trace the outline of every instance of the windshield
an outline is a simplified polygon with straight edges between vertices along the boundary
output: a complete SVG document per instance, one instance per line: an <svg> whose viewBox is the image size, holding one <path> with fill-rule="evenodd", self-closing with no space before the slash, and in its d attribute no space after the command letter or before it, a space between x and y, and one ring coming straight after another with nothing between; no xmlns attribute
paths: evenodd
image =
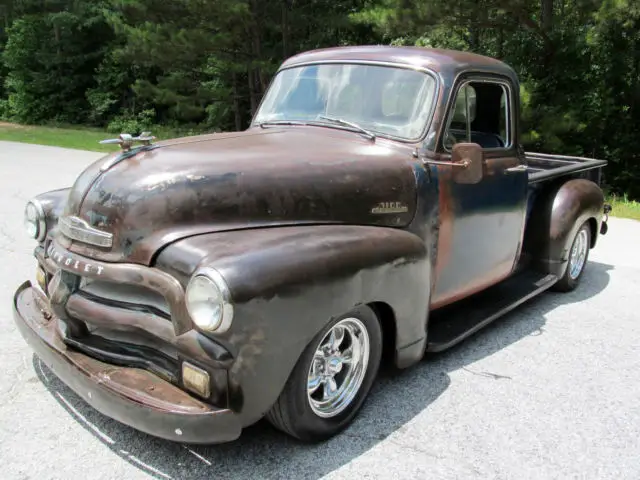
<svg viewBox="0 0 640 480"><path fill-rule="evenodd" d="M277 121L313 121L326 122L325 117L351 122L372 132L413 140L419 137L427 123L434 97L436 83L434 78L428 74L410 69L362 64L321 64L286 69L277 74L255 118L254 123Z"/></svg>

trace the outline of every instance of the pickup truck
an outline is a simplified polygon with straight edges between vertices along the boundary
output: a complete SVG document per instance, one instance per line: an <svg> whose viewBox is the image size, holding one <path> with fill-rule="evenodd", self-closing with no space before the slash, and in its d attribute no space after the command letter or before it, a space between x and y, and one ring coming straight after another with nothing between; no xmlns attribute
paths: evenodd
<svg viewBox="0 0 640 480"><path fill-rule="evenodd" d="M501 61L471 53L414 47L358 46L314 50L288 58L276 72L247 130L156 141L150 133L107 140L121 147L83 170L71 187L40 194L25 205L25 227L35 241L36 276L19 287L14 295L14 318L24 339L61 380L98 411L148 434L183 443L222 443L238 438L244 428L264 418L289 435L306 442L323 441L345 429L360 411L382 364L401 370L419 362L427 353L445 350L547 289L567 292L578 287L599 235L606 233L608 210L600 185L603 160L524 152L520 143L519 81L513 69Z"/></svg>

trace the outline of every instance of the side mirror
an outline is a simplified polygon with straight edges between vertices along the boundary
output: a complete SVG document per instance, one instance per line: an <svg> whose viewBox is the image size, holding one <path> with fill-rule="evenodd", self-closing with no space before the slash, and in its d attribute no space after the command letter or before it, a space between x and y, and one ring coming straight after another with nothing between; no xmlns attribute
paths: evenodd
<svg viewBox="0 0 640 480"><path fill-rule="evenodd" d="M453 179L456 183L463 184L477 184L483 179L483 154L481 146L475 143L458 143L453 146L452 151L451 160L454 165Z"/></svg>

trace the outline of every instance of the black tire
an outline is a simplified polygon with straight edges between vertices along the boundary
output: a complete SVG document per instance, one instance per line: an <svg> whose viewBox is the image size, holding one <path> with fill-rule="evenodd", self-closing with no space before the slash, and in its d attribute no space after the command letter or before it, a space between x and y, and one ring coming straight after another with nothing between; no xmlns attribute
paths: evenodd
<svg viewBox="0 0 640 480"><path fill-rule="evenodd" d="M343 430L352 422L363 405L377 375L379 369L382 352L382 330L379 320L374 312L370 307L362 305L345 314L326 325L314 338L302 353L278 399L266 416L267 420L275 427L300 440L308 442L316 442L328 439ZM366 328L369 338L369 358L366 370L359 388L353 399L343 411L330 418L323 418L315 413L311 407L307 394L308 375L317 347L334 325L347 318L354 318L360 321Z"/></svg>
<svg viewBox="0 0 640 480"><path fill-rule="evenodd" d="M577 231L573 239L569 253L570 255L570 259L564 274L556 284L554 285L553 290L560 292L568 292L573 290L578 286L583 275L588 261L589 253L591 246L591 229L588 222L584 222ZM572 277L571 273L571 253L578 239L584 230L586 233L586 252L584 262L577 276Z"/></svg>

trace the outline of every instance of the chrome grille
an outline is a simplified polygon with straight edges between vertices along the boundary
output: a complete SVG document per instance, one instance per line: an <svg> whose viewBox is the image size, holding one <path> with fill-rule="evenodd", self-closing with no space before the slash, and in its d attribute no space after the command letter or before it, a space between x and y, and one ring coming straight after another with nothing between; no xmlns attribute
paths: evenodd
<svg viewBox="0 0 640 480"><path fill-rule="evenodd" d="M159 316L169 319L171 318L170 309L169 305L164 297L160 294L144 287L99 280L91 280L83 276L79 289L80 293L92 298L96 302L133 310L146 310Z"/></svg>

